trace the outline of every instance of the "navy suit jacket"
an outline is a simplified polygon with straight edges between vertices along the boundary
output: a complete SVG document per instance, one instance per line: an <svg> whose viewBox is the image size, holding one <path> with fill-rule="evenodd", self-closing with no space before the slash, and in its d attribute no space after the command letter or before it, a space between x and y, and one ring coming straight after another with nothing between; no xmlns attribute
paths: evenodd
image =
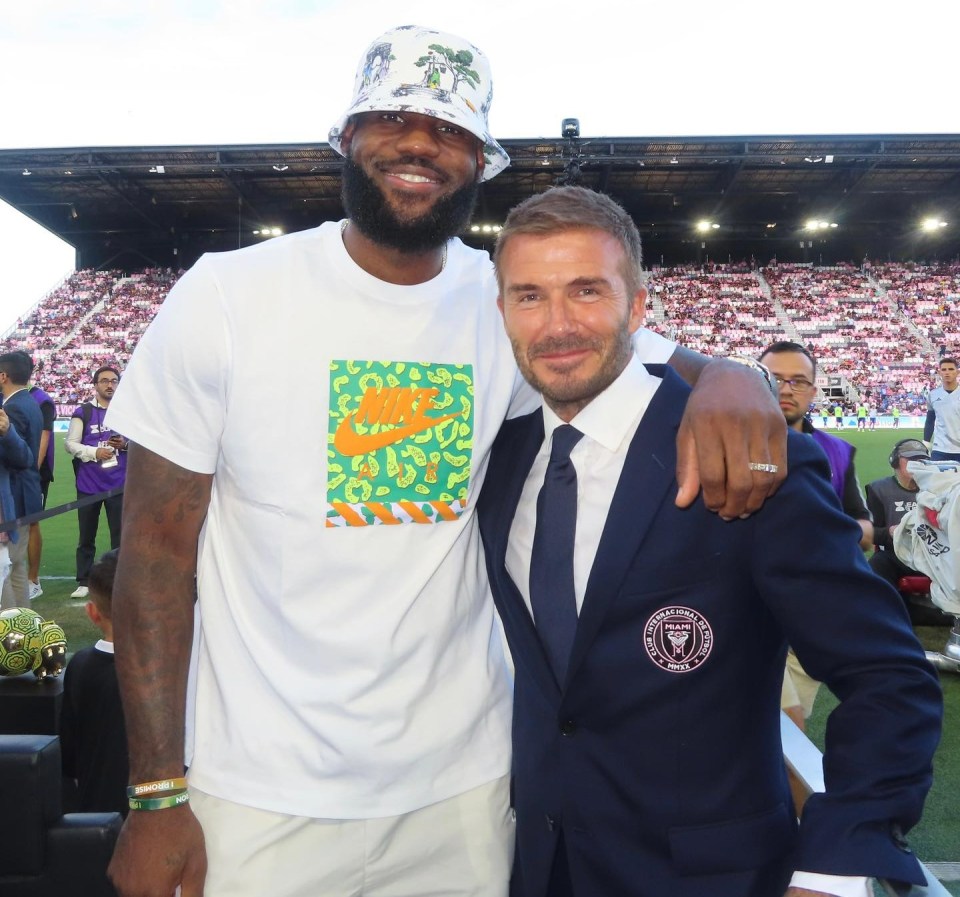
<svg viewBox="0 0 960 897"><path fill-rule="evenodd" d="M918 820L931 777L942 712L940 685L913 634L900 597L870 571L858 547L859 527L844 515L830 486L825 456L810 438L790 431L788 479L759 512L744 520L725 522L698 501L689 509L675 508L676 435L689 390L671 370L650 366L663 379L631 444L591 571L565 683L555 681L529 612L504 565L507 539L526 476L543 439L542 411L506 422L494 446L478 510L491 584L515 663L513 791L518 838L511 893L517 897L544 897L559 834L563 834L575 894L633 897L781 897L793 869L842 875L873 875L923 883L918 863L902 842L902 834ZM779 733L779 702L786 644L791 644L808 673L827 684L842 701L831 717L824 763L827 793L810 797L798 831L786 779Z"/></svg>
<svg viewBox="0 0 960 897"><path fill-rule="evenodd" d="M29 391L25 388L10 396L3 404L3 409L32 454L33 461L26 467L14 470L11 474L11 487L16 508L17 517L42 511L42 494L39 470L35 460L38 456L43 425L42 412Z"/></svg>
<svg viewBox="0 0 960 897"><path fill-rule="evenodd" d="M0 438L0 511L3 523L11 521L18 517L11 485L11 473L29 468L34 462L34 457L29 448L17 431L12 422L5 435ZM16 529L7 530L10 540L17 541L18 535Z"/></svg>

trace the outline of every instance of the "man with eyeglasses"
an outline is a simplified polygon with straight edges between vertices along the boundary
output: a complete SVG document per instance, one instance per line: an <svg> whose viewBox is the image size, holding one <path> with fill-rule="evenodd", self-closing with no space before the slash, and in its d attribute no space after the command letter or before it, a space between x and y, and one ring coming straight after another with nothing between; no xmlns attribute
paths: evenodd
<svg viewBox="0 0 960 897"><path fill-rule="evenodd" d="M102 366L92 375L96 399L81 404L73 411L65 443L66 451L72 455L76 479L78 500L94 495L99 495L123 488L126 476L127 440L103 424L108 408L120 379L119 370L112 366ZM78 508L79 539L76 554L77 588L70 596L75 599L85 599L88 595L88 578L96 553L96 540L101 509L105 509L110 533L111 549L120 548L122 492L106 496Z"/></svg>
<svg viewBox="0 0 960 897"><path fill-rule="evenodd" d="M771 344L759 359L771 372L779 387L779 402L788 426L797 431L810 435L824 451L830 464L831 481L845 512L859 524L863 534L859 544L865 550L872 546L873 530L870 516L861 493L854 466L855 448L846 441L815 428L807 418L807 413L816 395L815 379L816 361L810 352L798 343L783 341Z"/></svg>
<svg viewBox="0 0 960 897"><path fill-rule="evenodd" d="M816 395L816 359L803 345L782 340L769 346L759 359L770 371L779 388L779 403L789 428L810 435L822 448L830 467L830 480L844 510L860 527L860 547L865 550L873 545L873 524L861 493L854 466L855 448L844 440L813 427L806 415ZM811 712L820 683L812 679L805 673L791 650L788 654L781 701L781 707L801 729ZM850 533L855 539L856 530Z"/></svg>

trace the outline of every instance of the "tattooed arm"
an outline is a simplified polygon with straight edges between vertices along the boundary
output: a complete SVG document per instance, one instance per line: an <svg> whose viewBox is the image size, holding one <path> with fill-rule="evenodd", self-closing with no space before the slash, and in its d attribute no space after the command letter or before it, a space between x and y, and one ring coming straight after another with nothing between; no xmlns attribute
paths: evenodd
<svg viewBox="0 0 960 897"><path fill-rule="evenodd" d="M130 445L125 488L121 550L113 595L113 615L117 672L122 696L129 749L131 783L143 783L183 775L185 698L193 629L194 582L199 534L209 505L212 476L188 471L138 445ZM201 897L206 868L206 856L202 831L188 804L161 810L131 810L122 830L108 872L121 897L169 897L180 883L182 897Z"/></svg>

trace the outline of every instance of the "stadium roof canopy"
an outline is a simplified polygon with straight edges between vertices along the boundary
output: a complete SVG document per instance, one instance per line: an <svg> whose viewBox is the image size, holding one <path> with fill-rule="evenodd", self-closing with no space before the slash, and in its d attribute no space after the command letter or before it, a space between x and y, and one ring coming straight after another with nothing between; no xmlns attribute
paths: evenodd
<svg viewBox="0 0 960 897"><path fill-rule="evenodd" d="M482 186L475 223L496 225L516 202L555 183L574 182L612 194L628 209L641 228L649 262L739 258L806 260L825 263L835 260L953 258L960 254L960 135L695 138L568 138L501 141L513 160L508 170ZM326 144L0 150L0 197L77 248L80 267L188 266L202 253L256 243L276 227L287 233L340 217L340 157ZM489 245L493 237L483 232L463 235L473 245ZM948 225L921 231L920 220L931 217ZM804 229L811 219L828 225L817 232ZM695 229L699 221L711 221L705 232Z"/></svg>

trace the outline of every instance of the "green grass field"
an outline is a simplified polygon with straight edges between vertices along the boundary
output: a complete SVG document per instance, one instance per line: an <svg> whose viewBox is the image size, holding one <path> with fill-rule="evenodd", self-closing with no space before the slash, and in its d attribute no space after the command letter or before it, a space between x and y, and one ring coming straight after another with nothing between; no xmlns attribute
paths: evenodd
<svg viewBox="0 0 960 897"><path fill-rule="evenodd" d="M916 854L926 862L960 862L960 813L956 810L960 795L960 676L941 674L946 706L943 738L937 754L935 784L928 800L924 818L910 836ZM75 588L75 553L77 534L76 512L69 512L42 523L44 543L41 577L44 594L34 602L34 608L47 619L56 619L67 631L70 653L95 641L99 633L87 619L82 602L71 601L68 596ZM842 431L841 435L857 447L856 466L861 484L892 474L887 460L891 447L898 439L921 436L920 430L905 430ZM57 478L50 488L48 509L75 499L73 474L59 435L58 439ZM836 702L832 695L823 688L807 732L822 750L826 718ZM918 636L926 648L936 651L943 646L947 630L940 628L918 628ZM98 554L109 548L106 521L102 517L99 535ZM960 882L946 883L952 894L960 894Z"/></svg>

